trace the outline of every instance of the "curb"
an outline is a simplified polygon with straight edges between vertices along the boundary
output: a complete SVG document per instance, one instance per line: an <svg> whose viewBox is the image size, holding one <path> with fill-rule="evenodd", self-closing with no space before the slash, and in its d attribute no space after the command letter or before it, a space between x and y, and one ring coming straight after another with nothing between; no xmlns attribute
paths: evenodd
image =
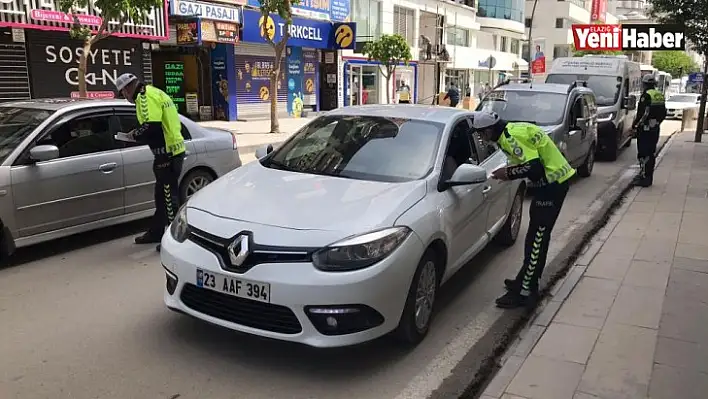
<svg viewBox="0 0 708 399"><path fill-rule="evenodd" d="M499 369L507 350L515 341L518 335L527 325L531 321L542 312L549 299L560 294L560 283L572 267L594 235L604 227L614 210L621 206L627 193L634 187L631 182L636 172L636 167L630 167L618 177L612 185L597 199L591 204L586 213L577 218L555 241L565 242L562 247L547 264L542 283L543 288L542 293L543 300L535 310L507 310L500 313L496 320L491 320L485 330L476 335L480 337L455 366L447 378L428 395L428 399L440 399L461 398L470 399L479 397ZM674 131L661 145L657 159L657 167L665 155L672 140L678 132ZM571 273L576 284L583 273ZM573 283L565 293L566 297L574 285ZM563 292L568 287L563 283ZM560 306L549 317L551 319ZM548 312L544 312L542 316L546 317ZM489 308L495 308L492 303Z"/></svg>

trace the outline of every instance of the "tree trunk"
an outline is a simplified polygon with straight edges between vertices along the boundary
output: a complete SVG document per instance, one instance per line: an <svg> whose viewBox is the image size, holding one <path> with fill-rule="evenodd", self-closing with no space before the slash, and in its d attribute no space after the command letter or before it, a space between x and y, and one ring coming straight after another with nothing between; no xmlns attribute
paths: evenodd
<svg viewBox="0 0 708 399"><path fill-rule="evenodd" d="M78 86L79 94L80 98L87 98L87 86L86 82L87 64L87 54L89 54L91 50L92 42L91 37L84 40L83 46L83 50L79 60L78 75L77 79L78 81Z"/></svg>
<svg viewBox="0 0 708 399"><path fill-rule="evenodd" d="M387 104L390 104L390 99L391 101L390 94L390 85L391 75L390 75L386 77L386 94Z"/></svg>
<svg viewBox="0 0 708 399"><path fill-rule="evenodd" d="M277 85L281 71L281 67L282 54L285 47L278 44L275 48L275 64L271 75L270 88L270 112L271 126L270 133L280 133L279 126L277 99L278 86Z"/></svg>
<svg viewBox="0 0 708 399"><path fill-rule="evenodd" d="M694 141L698 143L701 142L702 138L705 115L706 109L706 101L708 93L708 82L706 79L708 76L708 58L704 63L703 74L703 78L701 94L701 100L699 109L698 114L696 132L695 131Z"/></svg>

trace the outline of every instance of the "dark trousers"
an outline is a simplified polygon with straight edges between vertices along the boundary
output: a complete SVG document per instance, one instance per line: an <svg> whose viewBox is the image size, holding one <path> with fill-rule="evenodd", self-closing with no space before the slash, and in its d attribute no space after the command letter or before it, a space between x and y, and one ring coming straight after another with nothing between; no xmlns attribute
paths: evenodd
<svg viewBox="0 0 708 399"><path fill-rule="evenodd" d="M457 106L459 102L459 100L456 100L450 99L450 106L453 107L457 107Z"/></svg>
<svg viewBox="0 0 708 399"><path fill-rule="evenodd" d="M637 136L637 153L640 169L639 174L637 179L640 184L645 185L649 185L653 184L653 178L656 161L656 151L660 134L660 128L658 125L656 128L645 130L640 126Z"/></svg>
<svg viewBox="0 0 708 399"><path fill-rule="evenodd" d="M537 293L539 288L539 281L542 275L546 262L552 231L562 208L563 203L569 189L569 182L555 183L535 189L529 212L530 219L525 242L525 248L524 263L518 273L515 281L521 295L528 295Z"/></svg>
<svg viewBox="0 0 708 399"><path fill-rule="evenodd" d="M151 221L151 225L148 232L160 236L164 233L165 228L174 218L180 206L179 179L183 166L184 156L180 155L175 157L165 158L156 158L153 164L153 170L156 180L154 193L154 197L156 210Z"/></svg>

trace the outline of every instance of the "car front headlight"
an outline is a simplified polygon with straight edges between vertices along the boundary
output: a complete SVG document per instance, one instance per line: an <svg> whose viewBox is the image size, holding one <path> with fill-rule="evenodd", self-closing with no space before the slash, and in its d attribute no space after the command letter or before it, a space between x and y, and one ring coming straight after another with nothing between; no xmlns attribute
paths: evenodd
<svg viewBox="0 0 708 399"><path fill-rule="evenodd" d="M599 114L598 117L598 122L606 122L614 119L614 113L606 113L604 114Z"/></svg>
<svg viewBox="0 0 708 399"><path fill-rule="evenodd" d="M359 270L374 265L388 256L410 235L411 231L408 227L398 226L375 231L347 238L329 245L313 254L313 264L320 270L333 272Z"/></svg>
<svg viewBox="0 0 708 399"><path fill-rule="evenodd" d="M180 208L172 222L170 226L170 232L172 236L176 241L180 243L184 242L187 238L189 234L189 228L186 213L187 208L185 204Z"/></svg>

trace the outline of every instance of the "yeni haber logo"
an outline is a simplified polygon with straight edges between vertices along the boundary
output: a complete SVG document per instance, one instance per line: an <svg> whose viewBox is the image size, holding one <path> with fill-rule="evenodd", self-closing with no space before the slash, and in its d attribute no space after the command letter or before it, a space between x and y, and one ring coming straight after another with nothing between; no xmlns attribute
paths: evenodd
<svg viewBox="0 0 708 399"><path fill-rule="evenodd" d="M624 51L629 50L647 50L651 51L662 50L685 50L685 34L680 25L661 25L639 24L624 25L590 24L577 25L573 24L572 29L575 48L582 51L597 50Z"/></svg>

